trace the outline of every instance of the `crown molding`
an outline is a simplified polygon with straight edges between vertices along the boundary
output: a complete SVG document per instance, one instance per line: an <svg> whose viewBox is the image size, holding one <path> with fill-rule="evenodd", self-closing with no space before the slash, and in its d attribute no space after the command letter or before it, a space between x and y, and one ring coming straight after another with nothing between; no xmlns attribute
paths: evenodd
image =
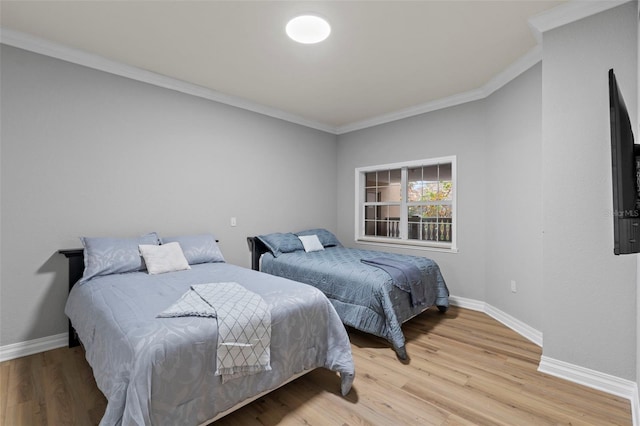
<svg viewBox="0 0 640 426"><path fill-rule="evenodd" d="M322 131L335 134L335 127L292 114L281 110L253 102L243 98L229 95L194 84L108 59L104 57L66 46L21 32L0 27L0 43L98 70L187 94L235 107Z"/></svg>
<svg viewBox="0 0 640 426"><path fill-rule="evenodd" d="M485 97L483 89L481 88L440 99L400 110L386 114L381 115L360 121L337 127L336 132L338 135L379 125L403 119L438 110L474 101Z"/></svg>
<svg viewBox="0 0 640 426"><path fill-rule="evenodd" d="M382 115L335 128L338 135L379 125L446 108L478 100L484 99L542 60L542 47L539 45L536 46L482 86L481 88L465 92L387 114Z"/></svg>
<svg viewBox="0 0 640 426"><path fill-rule="evenodd" d="M485 84L482 88L485 97L489 96L496 91L503 87L523 73L541 61L543 53L542 47L539 43L528 52L510 65L504 70L495 76Z"/></svg>
<svg viewBox="0 0 640 426"><path fill-rule="evenodd" d="M538 42L542 43L542 33L562 26L624 4L634 0L601 0L595 1L573 0L569 2L539 14L529 19L529 25Z"/></svg>

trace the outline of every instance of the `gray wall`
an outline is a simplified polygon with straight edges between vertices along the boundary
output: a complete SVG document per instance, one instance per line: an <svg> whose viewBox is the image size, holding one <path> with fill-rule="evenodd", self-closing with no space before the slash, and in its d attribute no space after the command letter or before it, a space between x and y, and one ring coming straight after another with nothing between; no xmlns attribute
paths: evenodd
<svg viewBox="0 0 640 426"><path fill-rule="evenodd" d="M485 190L486 228L486 302L538 330L542 331L542 228L541 135L542 96L541 91L541 64L539 63L486 99L487 131L486 158L486 178L488 185ZM513 294L510 287L511 280L515 280L517 290Z"/></svg>
<svg viewBox="0 0 640 426"><path fill-rule="evenodd" d="M1 50L1 225L0 346L66 332L66 318L63 313L67 290L66 258L56 253L57 249L79 247L78 236L132 236L156 230L162 235L212 232L220 238L222 249L229 263L250 266L246 236L316 226L336 229L336 136L242 110L2 45ZM238 227L230 227L230 216L237 216Z"/></svg>
<svg viewBox="0 0 640 426"><path fill-rule="evenodd" d="M543 244L544 320L544 355L553 358L635 381L636 323L636 255L614 256L613 250L612 202L607 73L611 67L615 70L636 130L638 77L637 54L637 5L631 2L605 12L547 32L543 33L542 121Z"/></svg>
<svg viewBox="0 0 640 426"><path fill-rule="evenodd" d="M479 300L485 300L485 225L486 219L484 195L486 191L486 124L483 101L473 102L338 136L338 183L337 192L338 214L338 237L345 245L369 249L376 249L370 245L356 244L354 238L355 193L355 168L359 167L453 155L457 155L457 174L458 238L459 253L447 253L409 249L383 249L407 254L430 257L438 262L453 295Z"/></svg>

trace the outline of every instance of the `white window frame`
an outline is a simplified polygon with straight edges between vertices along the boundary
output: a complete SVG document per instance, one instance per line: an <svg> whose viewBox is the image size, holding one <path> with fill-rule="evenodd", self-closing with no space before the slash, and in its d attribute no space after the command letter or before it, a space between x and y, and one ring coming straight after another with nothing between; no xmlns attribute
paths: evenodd
<svg viewBox="0 0 640 426"><path fill-rule="evenodd" d="M397 247L433 251L437 251L457 253L457 221L457 159L455 155L442 157L404 162L355 168L355 242L363 244L370 244L378 246ZM407 239L407 218L406 173L405 169L424 166L429 166L451 163L452 183L452 199L451 203L452 213L452 242L444 242ZM365 235L365 197L366 173L392 169L402 169L401 194L400 238L394 238Z"/></svg>

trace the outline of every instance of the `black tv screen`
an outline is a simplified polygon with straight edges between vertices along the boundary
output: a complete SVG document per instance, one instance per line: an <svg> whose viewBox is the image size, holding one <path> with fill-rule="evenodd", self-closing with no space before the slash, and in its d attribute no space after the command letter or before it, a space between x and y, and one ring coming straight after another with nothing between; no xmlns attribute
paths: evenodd
<svg viewBox="0 0 640 426"><path fill-rule="evenodd" d="M614 251L616 255L640 252L640 196L639 192L640 148L634 142L633 132L629 115L613 69L609 73L609 93L611 140L612 167L613 205L614 239Z"/></svg>

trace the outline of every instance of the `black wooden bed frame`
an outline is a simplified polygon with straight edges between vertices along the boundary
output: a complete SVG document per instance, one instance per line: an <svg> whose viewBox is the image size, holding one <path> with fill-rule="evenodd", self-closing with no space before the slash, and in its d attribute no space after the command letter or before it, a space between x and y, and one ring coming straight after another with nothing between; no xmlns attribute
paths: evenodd
<svg viewBox="0 0 640 426"><path fill-rule="evenodd" d="M69 275L68 288L71 292L72 287L79 281L83 274L85 265L84 264L83 249L66 249L57 251L68 259ZM76 332L69 319L69 331L68 346L71 348L79 345L80 343Z"/></svg>
<svg viewBox="0 0 640 426"><path fill-rule="evenodd" d="M247 241L249 248L251 252L251 268L254 270L259 271L260 259L261 255L269 251L269 250L266 246L259 238L255 237L247 237Z"/></svg>

